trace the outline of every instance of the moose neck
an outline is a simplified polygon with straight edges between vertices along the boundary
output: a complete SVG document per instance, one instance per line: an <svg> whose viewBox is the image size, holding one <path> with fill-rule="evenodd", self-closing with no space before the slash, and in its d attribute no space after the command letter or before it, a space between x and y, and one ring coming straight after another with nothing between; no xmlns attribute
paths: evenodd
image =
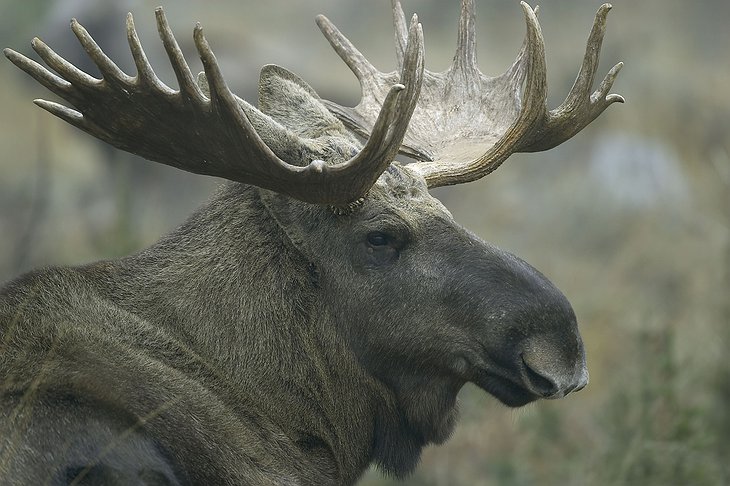
<svg viewBox="0 0 730 486"><path fill-rule="evenodd" d="M353 337L352 328L367 328L359 319L372 320L374 306L380 304L377 300L357 310L344 302L352 297L355 281L368 282L367 278L359 278L352 274L347 255L351 248L349 240L343 247L339 242L335 251L322 253L323 239L328 239L322 226L345 225L347 234L362 216L358 213L334 216L328 212L311 211L311 206L293 202L289 198L263 189L261 200L291 246L301 255L310 255L312 262L320 262L321 269L310 263L318 297L316 309L319 313L318 322L328 323L325 332L340 336L348 358L357 360L358 372L366 374L368 381L378 385L378 408L374 431L372 459L386 471L396 476L405 476L417 466L423 446L430 443L441 443L451 434L456 418L456 396L463 382L437 368L426 373L422 365L410 366L408 360L402 361L384 360L377 346L369 346ZM379 365L373 365L373 360L368 357L375 351ZM322 261L323 254L339 264ZM314 236L310 228L319 226ZM332 217L345 220L333 223ZM363 347L371 350L363 355ZM336 236L330 234L329 239L337 240ZM370 199L379 197L371 192Z"/></svg>
<svg viewBox="0 0 730 486"><path fill-rule="evenodd" d="M226 382L205 383L227 397L232 408L255 406L300 447L320 449L320 463L332 462L331 472L341 484L352 484L373 459L386 469L396 473L405 453L393 450L408 450L414 467L423 444L411 439L390 389L364 371L338 331L318 284L316 271L273 220L255 188L230 182L188 221L153 246L116 264L116 276L109 279L110 298L150 322L157 323L203 361L214 376L223 376ZM296 404L297 409L289 409L281 404Z"/></svg>

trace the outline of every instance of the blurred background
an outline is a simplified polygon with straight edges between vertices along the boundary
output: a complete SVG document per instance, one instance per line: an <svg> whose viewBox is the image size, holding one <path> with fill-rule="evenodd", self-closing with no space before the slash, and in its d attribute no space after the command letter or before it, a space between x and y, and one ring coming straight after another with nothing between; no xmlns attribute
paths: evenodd
<svg viewBox="0 0 730 486"><path fill-rule="evenodd" d="M475 183L434 191L464 226L535 265L562 289L575 307L587 349L591 383L585 390L561 401L542 402L514 411L469 385L461 392L461 422L448 444L427 449L417 473L402 485L730 485L730 204L730 28L730 3L723 0L615 0L603 49L600 76L621 59L626 65L613 90L626 96L626 105L615 105L572 140L546 153L515 155L490 177ZM37 266L74 264L127 254L146 246L177 225L221 182L149 163L108 148L32 105L31 99L52 96L4 59L0 65L0 282ZM246 100L255 101L258 72L263 63L278 63L298 73L324 97L353 106L360 99L358 83L322 37L312 19L323 12L384 72L395 66L389 3L385 0L213 1L177 0L166 5L167 16L195 71L199 70L190 33L195 21L202 22L231 87ZM155 31L153 9L161 0L0 0L0 43L30 55L29 40L36 34L79 66L89 66L67 25L75 16L122 67L133 74L124 32L124 14L132 10L144 45L162 79L173 81ZM573 82L599 1L543 1L540 16L547 47L551 109L560 103ZM510 66L524 36L524 20L516 0L479 0L478 9L480 66L485 73L496 76ZM418 12L425 31L428 69L445 70L453 54L459 5L457 0L403 0L406 13ZM397 484L373 470L362 480L365 485Z"/></svg>

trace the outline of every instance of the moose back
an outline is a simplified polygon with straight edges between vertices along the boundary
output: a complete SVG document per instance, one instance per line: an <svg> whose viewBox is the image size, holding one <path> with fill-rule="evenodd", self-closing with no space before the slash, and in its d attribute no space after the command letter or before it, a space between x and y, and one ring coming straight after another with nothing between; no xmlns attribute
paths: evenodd
<svg viewBox="0 0 730 486"><path fill-rule="evenodd" d="M564 104L548 111L544 43L534 10L523 2L527 37L513 65L501 76L487 77L476 68L474 0L463 0L456 52L452 66L441 74L424 69L424 37L416 15L408 23L398 0L393 1L398 71L382 74L323 15L316 19L321 30L361 83L363 98L354 109L321 99L301 78L273 64L261 69L258 107L232 94L199 24L192 34L205 71L194 77L160 8L156 12L158 30L178 82L177 90L162 84L146 57L130 14L126 31L136 74L123 73L76 20L70 26L101 75L99 80L78 69L37 38L31 44L47 67L7 48L8 59L67 104L37 99L36 105L114 147L191 172L221 177L230 181L180 227L147 249L118 260L33 271L0 288L0 475L7 484L353 485L371 463L400 478L414 471L424 445L446 441L455 425L457 394L465 383L472 382L512 408L543 398L559 398L588 384L584 350L571 306L558 289L528 263L485 242L456 223L446 208L428 193L430 188L474 181L495 170L511 153L546 150L573 136L621 96L608 93L622 64L615 65L596 91L592 91L609 4L598 10L579 75ZM413 160L408 164L393 162L399 152Z"/></svg>

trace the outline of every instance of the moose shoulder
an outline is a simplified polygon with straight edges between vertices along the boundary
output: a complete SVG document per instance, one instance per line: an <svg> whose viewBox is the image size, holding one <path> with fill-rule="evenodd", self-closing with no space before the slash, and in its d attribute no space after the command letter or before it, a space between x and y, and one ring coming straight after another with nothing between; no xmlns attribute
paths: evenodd
<svg viewBox="0 0 730 486"><path fill-rule="evenodd" d="M13 63L72 106L37 99L38 106L111 145L184 170L226 178L230 181L178 229L134 256L76 267L38 270L0 288L0 475L12 484L120 484L353 485L371 462L399 478L414 470L424 445L446 441L456 423L456 394L469 381L515 408L540 398L559 398L588 384L584 352L571 304L545 277L522 260L483 241L457 224L428 188L473 181L491 172L513 152L545 150L569 139L621 96L607 94L621 64L612 69L597 91L591 92L609 5L599 9L578 78L565 103L547 111L543 38L533 9L523 3L528 35L514 65L499 77L486 77L476 68L474 2L463 0L455 63L444 74L424 70L423 35L416 17L408 24L398 1L393 2L398 73L379 73L324 16L317 19L320 29L362 83L363 99L355 109L324 101L299 77L275 65L262 69L258 108L231 94L199 25L193 35L205 70L195 80L160 9L156 10L159 31L179 83L179 91L167 87L155 75L143 51L130 15L126 24L137 75L126 75L105 55L81 25L72 21L72 29L103 76L98 80L72 66L37 38L31 45L51 70L8 48L4 53ZM399 151L416 160L406 166L393 161Z"/></svg>

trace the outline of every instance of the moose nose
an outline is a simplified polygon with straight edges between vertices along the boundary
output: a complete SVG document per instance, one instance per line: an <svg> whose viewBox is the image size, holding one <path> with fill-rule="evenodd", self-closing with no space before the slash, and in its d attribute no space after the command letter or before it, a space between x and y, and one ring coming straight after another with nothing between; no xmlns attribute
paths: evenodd
<svg viewBox="0 0 730 486"><path fill-rule="evenodd" d="M521 358L523 382L528 389L537 395L547 399L554 399L561 398L572 392L581 390L588 384L588 373L584 362L580 363L578 371L562 372L551 372L545 369L541 369L536 363L531 363L529 358L523 354Z"/></svg>

